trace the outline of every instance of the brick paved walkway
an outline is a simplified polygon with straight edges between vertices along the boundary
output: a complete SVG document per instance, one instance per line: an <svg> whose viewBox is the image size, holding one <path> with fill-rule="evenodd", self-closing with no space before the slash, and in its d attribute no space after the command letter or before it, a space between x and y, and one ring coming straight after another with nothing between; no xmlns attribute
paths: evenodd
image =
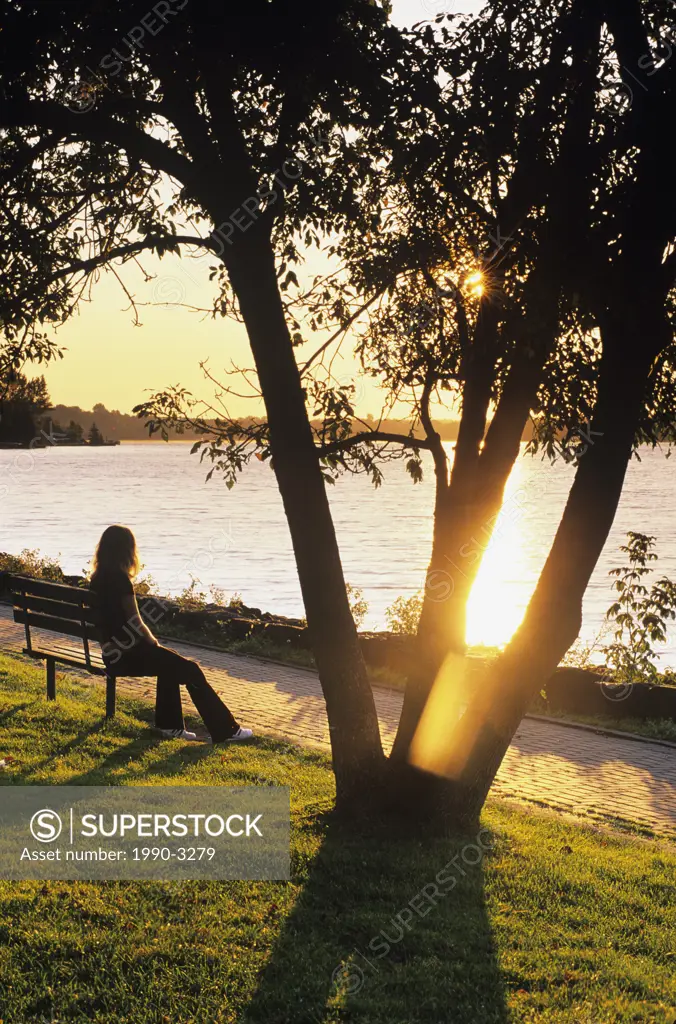
<svg viewBox="0 0 676 1024"><path fill-rule="evenodd" d="M604 735L528 718L522 722L500 770L492 793L535 803L595 820L631 823L676 839L676 748ZM213 686L223 695L237 717L258 732L271 734L306 745L328 748L328 727L318 679L313 672L170 641L178 651L199 661ZM393 741L401 707L401 696L397 692L377 687L375 695L383 743L388 752ZM0 648L10 651L23 650L23 629L12 622L10 607L0 605ZM152 680L120 680L119 691L151 699L153 695Z"/></svg>

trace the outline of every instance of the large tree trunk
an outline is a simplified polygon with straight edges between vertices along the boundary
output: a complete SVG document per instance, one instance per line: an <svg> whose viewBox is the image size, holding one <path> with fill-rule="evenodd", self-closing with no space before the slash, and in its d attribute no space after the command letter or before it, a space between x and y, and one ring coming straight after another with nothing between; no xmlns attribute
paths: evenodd
<svg viewBox="0 0 676 1024"><path fill-rule="evenodd" d="M606 324L603 334L604 348L597 403L592 424L594 442L582 456L557 534L523 623L481 689L473 697L468 708L437 754L424 748L424 720L411 750L412 760L426 769L438 771L451 780L452 800L458 820L464 822L476 820L507 749L531 699L554 670L579 633L584 594L613 522L632 450L657 339L664 343L669 335L665 323L653 314L652 332L648 317L640 321L627 310L624 320L616 318ZM640 354L635 351L646 331L649 337Z"/></svg>
<svg viewBox="0 0 676 1024"><path fill-rule="evenodd" d="M271 246L260 236L239 244L238 259L230 262L229 273L247 330L266 407L270 433L273 466L289 526L312 643L327 709L339 807L352 806L356 800L369 799L370 789L379 779L384 763L377 714L348 600L334 527L306 410L305 399L279 292Z"/></svg>
<svg viewBox="0 0 676 1024"><path fill-rule="evenodd" d="M415 670L408 679L403 710L393 750L393 758L405 758L431 689L448 657L464 657L466 649L467 604L487 547L491 540L503 501L504 489L519 451L518 440L514 451L504 462L499 473L492 473L489 480L477 471L477 478L482 490L470 505L463 508L461 516L453 506L452 487L435 509L435 526L432 556L426 576L425 595L416 639L417 653Z"/></svg>
<svg viewBox="0 0 676 1024"><path fill-rule="evenodd" d="M432 555L426 578L423 604L417 634L416 668L408 680L402 715L393 751L394 759L405 759L430 691L448 655L464 655L466 644L467 603L502 507L506 484L520 452L521 439L540 383L543 367L555 344L558 328L558 282L552 266L553 253L548 252L535 270L528 290L529 308L513 330L523 352L512 366L494 416L487 428L484 445L480 447L485 430L488 400L483 407L483 419L477 415L472 445L460 452L460 461L453 464L449 486L439 480L438 464Z"/></svg>
<svg viewBox="0 0 676 1024"><path fill-rule="evenodd" d="M203 69L206 91L221 154L228 169L228 207L223 201L220 170L209 169L212 151L200 132L189 134L195 158L205 165L202 200L215 225L228 225L228 233L216 232L221 238L221 254L245 324L266 409L273 466L289 527L310 635L326 705L336 783L336 806L350 810L361 802L369 802L382 778L384 759L375 704L348 601L337 540L306 408L305 396L282 303L276 271L271 210L261 213L257 206L260 189L228 89L211 64ZM184 116L180 86L170 83L175 122L188 132L192 126L191 114ZM252 201L258 214L254 224L238 230L243 208L251 217ZM283 193L274 202L284 204Z"/></svg>
<svg viewBox="0 0 676 1024"><path fill-rule="evenodd" d="M443 504L435 508L435 525L432 554L426 577L423 603L417 632L415 666L408 676L402 713L392 754L394 759L404 759L433 684L447 658L453 655L464 657L467 603L491 532L488 518L477 512L470 516L470 510L460 519L448 508L448 493Z"/></svg>
<svg viewBox="0 0 676 1024"><path fill-rule="evenodd" d="M467 546L472 544L474 531L481 516L476 505L480 500L477 490L478 472L492 389L499 330L500 311L496 303L486 299L481 304L472 342L464 359L465 386L463 392L463 406L449 483L437 481L432 555L426 579L421 616L417 634L420 653L429 668L434 670L449 650L464 651L465 636L464 607L478 568L467 555ZM456 609L459 613L458 617L452 614Z"/></svg>

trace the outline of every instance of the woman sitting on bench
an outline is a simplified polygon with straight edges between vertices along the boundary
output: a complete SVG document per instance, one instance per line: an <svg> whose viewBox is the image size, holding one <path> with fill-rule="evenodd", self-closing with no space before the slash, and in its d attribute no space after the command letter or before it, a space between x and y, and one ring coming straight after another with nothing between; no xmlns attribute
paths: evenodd
<svg viewBox="0 0 676 1024"><path fill-rule="evenodd" d="M196 741L196 734L185 729L181 704L180 683L185 685L214 743L245 740L252 736L252 729L241 728L227 707L209 684L200 666L195 662L160 644L141 618L133 589L132 578L138 571L139 563L135 538L131 530L121 525L112 525L103 532L96 550L90 588L96 594L104 663L117 676L157 676L155 726L164 737Z"/></svg>

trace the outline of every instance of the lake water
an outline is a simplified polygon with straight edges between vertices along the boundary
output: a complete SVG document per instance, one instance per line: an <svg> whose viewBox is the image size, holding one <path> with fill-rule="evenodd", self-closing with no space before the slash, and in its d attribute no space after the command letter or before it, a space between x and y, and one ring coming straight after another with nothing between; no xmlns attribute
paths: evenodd
<svg viewBox="0 0 676 1024"><path fill-rule="evenodd" d="M189 443L143 443L107 448L52 448L33 452L0 450L0 550L16 553L27 547L58 559L68 574L85 569L103 527L117 521L134 528L145 568L164 593L178 594L196 577L206 592L211 585L242 594L245 603L283 614L302 615L302 605L283 508L270 467L255 461L230 492L216 477L205 483L206 468L190 452ZM400 464L387 466L384 485L376 491L364 477L343 477L329 492L347 581L362 589L369 605L367 628L385 628L385 610L397 596L414 594L422 585L430 550L432 528L433 478L428 460L423 484L414 485ZM472 643L500 644L506 641L520 622L554 535L575 470L559 462L555 466L524 456L517 462L509 482L506 501L470 601L468 639ZM657 535L658 572L676 578L676 545L672 512L676 495L676 459L666 459L664 452L645 450L631 465L613 530L584 600L583 638L593 639L613 598L608 570L624 561L618 550L628 529ZM663 654L664 664L676 665L676 629Z"/></svg>

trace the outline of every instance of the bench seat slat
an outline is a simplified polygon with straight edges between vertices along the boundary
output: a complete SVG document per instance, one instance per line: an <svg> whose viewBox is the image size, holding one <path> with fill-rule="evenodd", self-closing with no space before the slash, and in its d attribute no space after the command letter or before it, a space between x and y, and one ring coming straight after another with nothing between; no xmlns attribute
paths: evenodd
<svg viewBox="0 0 676 1024"><path fill-rule="evenodd" d="M74 644L72 645L52 643L50 638L45 638L46 642L40 642L39 646L33 645L32 649L39 655L43 654L59 658L62 656L70 658L80 658L83 664L86 663L83 655L82 648ZM104 663L101 654L97 652L94 652L89 654L91 662Z"/></svg>
<svg viewBox="0 0 676 1024"><path fill-rule="evenodd" d="M118 674L114 671L114 667L107 668L101 657L97 656L93 657L91 665L87 666L83 659L71 658L67 656L63 656L56 651L50 650L38 650L34 649L30 651L26 649L23 653L36 660L45 660L48 658L52 658L59 663L75 667L81 668L91 674L98 675L110 675L117 678ZM155 677L157 673L134 673L134 678L151 677ZM121 675L127 675L124 671Z"/></svg>
<svg viewBox="0 0 676 1024"><path fill-rule="evenodd" d="M50 636L46 636L37 642L41 642L43 649L46 641L49 645L50 650L57 651L62 651L65 653L70 653L77 652L78 654L82 653L82 646L73 641L72 643L65 638L60 643L57 638L53 638Z"/></svg>
<svg viewBox="0 0 676 1024"><path fill-rule="evenodd" d="M80 622L48 615L29 612L16 608L14 614L14 618L17 623L26 624L33 628L44 629L70 636L77 637L81 639L99 640L99 632L94 626L88 625L83 626Z"/></svg>
<svg viewBox="0 0 676 1024"><path fill-rule="evenodd" d="M99 675L107 675L106 669L102 659L92 659L92 664L88 667L83 659L71 658L54 651L46 650L39 651L34 649L30 651L26 650L23 652L28 656L36 660L45 660L52 658L59 663L84 669L90 674Z"/></svg>

